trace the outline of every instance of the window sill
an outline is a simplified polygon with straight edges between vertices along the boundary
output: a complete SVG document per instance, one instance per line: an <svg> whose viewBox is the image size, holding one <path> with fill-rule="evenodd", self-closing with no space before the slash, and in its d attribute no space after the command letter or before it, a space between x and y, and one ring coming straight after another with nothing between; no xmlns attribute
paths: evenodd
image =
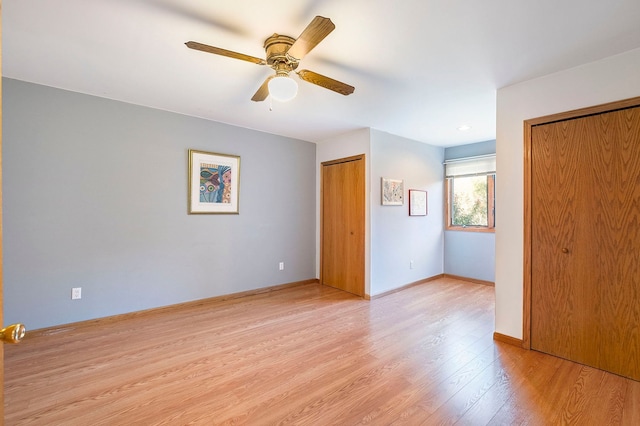
<svg viewBox="0 0 640 426"><path fill-rule="evenodd" d="M477 227L469 226L465 227L455 226L448 226L444 229L447 231L454 231L469 232L490 233L495 233L495 228L481 227Z"/></svg>

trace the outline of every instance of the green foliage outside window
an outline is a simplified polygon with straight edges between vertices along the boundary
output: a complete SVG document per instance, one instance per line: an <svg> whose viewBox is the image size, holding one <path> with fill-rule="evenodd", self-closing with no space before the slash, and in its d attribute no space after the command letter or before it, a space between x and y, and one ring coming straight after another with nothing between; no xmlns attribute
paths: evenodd
<svg viewBox="0 0 640 426"><path fill-rule="evenodd" d="M452 226L488 226L488 184L487 175L482 176L475 176L457 177L453 179L452 186L452 193L453 197L452 208Z"/></svg>

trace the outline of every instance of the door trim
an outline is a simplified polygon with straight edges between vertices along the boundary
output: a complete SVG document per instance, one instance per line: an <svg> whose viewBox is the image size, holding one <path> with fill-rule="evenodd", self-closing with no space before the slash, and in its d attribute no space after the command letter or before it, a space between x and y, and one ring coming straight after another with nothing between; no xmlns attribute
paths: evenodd
<svg viewBox="0 0 640 426"><path fill-rule="evenodd" d="M2 124L3 120L2 113L2 68L1 64L2 52L2 45L1 41L2 37L2 4L0 0L0 328L4 325L3 298L3 253L2 251L3 247L2 210ZM3 343L0 341L0 423L2 423L4 418L4 352Z"/></svg>
<svg viewBox="0 0 640 426"><path fill-rule="evenodd" d="M593 115L640 106L640 96L627 99L569 111L531 119L524 121L524 187L523 191L524 223L523 230L524 234L523 267L523 331L522 348L531 349L531 310L532 264L531 230L532 224L532 188L531 184L532 172L531 154L532 146L532 128L536 126Z"/></svg>

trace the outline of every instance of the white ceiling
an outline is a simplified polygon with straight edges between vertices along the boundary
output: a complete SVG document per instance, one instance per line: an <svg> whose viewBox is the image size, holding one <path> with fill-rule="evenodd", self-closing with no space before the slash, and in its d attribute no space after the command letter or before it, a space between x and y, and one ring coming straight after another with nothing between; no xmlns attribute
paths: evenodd
<svg viewBox="0 0 640 426"><path fill-rule="evenodd" d="M2 72L7 77L199 117L314 142L365 126L434 145L449 146L494 139L496 89L640 47L640 0L276 0L5 0L2 5ZM264 66L188 49L183 43L191 40L263 58L263 41L274 33L297 37L316 14L330 18L337 28L303 59L299 69L308 69L355 86L355 93L346 97L300 80L298 97L289 103L258 103L249 100L272 70ZM473 127L467 133L456 130L462 123Z"/></svg>

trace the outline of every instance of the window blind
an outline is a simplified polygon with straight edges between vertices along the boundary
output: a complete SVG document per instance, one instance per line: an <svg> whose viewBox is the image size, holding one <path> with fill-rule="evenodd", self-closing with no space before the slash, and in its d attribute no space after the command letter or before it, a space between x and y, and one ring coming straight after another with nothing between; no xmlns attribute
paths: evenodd
<svg viewBox="0 0 640 426"><path fill-rule="evenodd" d="M445 177L450 177L474 175L483 175L495 173L496 169L496 157L494 153L490 155L487 155L463 158L446 160L444 161L445 169Z"/></svg>

